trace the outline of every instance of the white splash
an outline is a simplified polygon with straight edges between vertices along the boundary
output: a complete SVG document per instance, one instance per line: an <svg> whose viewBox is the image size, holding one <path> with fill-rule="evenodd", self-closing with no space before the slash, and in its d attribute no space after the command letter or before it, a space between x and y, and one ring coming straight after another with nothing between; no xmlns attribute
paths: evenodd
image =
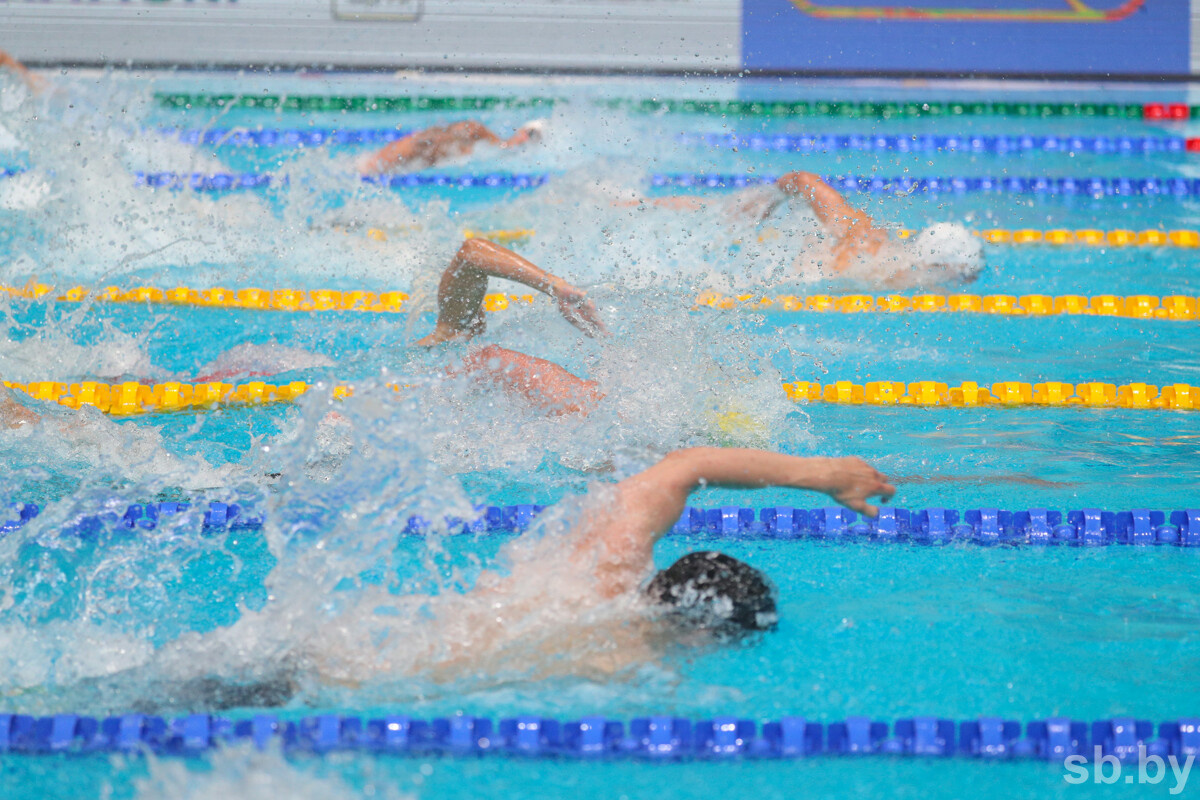
<svg viewBox="0 0 1200 800"><path fill-rule="evenodd" d="M326 764L319 762L291 762L276 747L261 751L248 744L224 748L209 755L201 762L195 762L147 757L148 775L135 781L134 787L140 800L232 800L338 800L359 796L398 800L415 796L400 791L385 778L375 778L369 764L359 766L367 772L363 785L350 785Z"/></svg>

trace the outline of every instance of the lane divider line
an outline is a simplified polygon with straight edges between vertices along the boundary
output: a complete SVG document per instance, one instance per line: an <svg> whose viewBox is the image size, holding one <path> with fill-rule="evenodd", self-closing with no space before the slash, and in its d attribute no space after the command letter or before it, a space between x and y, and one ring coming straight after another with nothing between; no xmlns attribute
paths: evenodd
<svg viewBox="0 0 1200 800"><path fill-rule="evenodd" d="M1138 136L929 135L925 134L896 135L760 133L681 133L675 139L682 146L731 148L762 152L818 152L841 151L872 152L964 152L1002 155L1040 152L1069 154L1080 153L1126 155L1176 154L1200 151L1200 137ZM246 148L295 148L337 146L382 145L411 134L414 130L395 127L373 128L277 128L247 127L197 128L159 127L157 133L191 145Z"/></svg>
<svg viewBox="0 0 1200 800"><path fill-rule="evenodd" d="M1028 229L992 228L972 231L991 245L1033 245L1046 244L1060 246L1081 245L1093 247L1163 247L1200 248L1200 231L1189 229L1164 230L1160 229L1096 229L1092 228L1074 229L1059 228L1051 229ZM536 236L536 231L532 229L477 231L467 229L466 238L480 237L499 242L521 242ZM367 235L378 240L387 240L390 231L400 233L418 228L414 225L410 228L368 228ZM783 235L776 227L765 227L758 236L758 241L763 242L778 239ZM895 231L898 237L907 238L919 232L915 229L900 228Z"/></svg>
<svg viewBox="0 0 1200 800"><path fill-rule="evenodd" d="M162 127L157 129L157 134L177 139L182 144L234 147L291 148L333 146L380 145L397 140L411 134L413 130L398 128L312 128L278 129L253 127L211 128L192 128ZM1144 148L1155 145L1144 145L1139 142L1128 147Z"/></svg>
<svg viewBox="0 0 1200 800"><path fill-rule="evenodd" d="M1082 295L989 295L957 294L947 295L925 294L909 296L897 295L855 295L769 296L750 294L726 295L714 292L705 292L697 297L696 304L699 308L822 313L960 313L1028 317L1041 317L1061 315L1096 316L1182 321L1196 320L1200 311L1200 302L1194 297L1138 295L1125 297L1114 295L1097 295L1090 297Z"/></svg>
<svg viewBox="0 0 1200 800"><path fill-rule="evenodd" d="M1176 177L1153 177L1141 178L1081 176L1077 177L1011 176L889 177L852 176L822 176L826 183L844 192L907 194L921 193L938 194L1002 194L1101 197L1108 196L1189 197L1200 195L1200 179ZM650 185L656 188L713 189L730 189L775 183L780 176L710 173L658 173L650 176Z"/></svg>
<svg viewBox="0 0 1200 800"><path fill-rule="evenodd" d="M800 381L781 384L787 397L797 403L814 404L926 407L1038 406L1170 410L1200 410L1200 387L1179 383L1160 386L1146 383L1116 384L1097 382L1073 384L1062 382L1032 383L1013 381L983 384L968 381L956 386L936 381L878 381L860 384L842 380L822 385L816 382ZM75 383L40 381L25 383L3 381L4 386L24 392L33 398L75 409L88 405L108 414L124 416L153 412L211 408L222 406L251 406L293 402L312 387L302 380L279 385L256 381L236 385L222 382L198 383L172 382L149 384L132 381L113 384L90 381ZM331 388L335 400L353 396L354 386L339 382ZM386 384L398 393L407 387L397 384Z"/></svg>
<svg viewBox="0 0 1200 800"><path fill-rule="evenodd" d="M665 715L634 718L628 722L593 715L565 722L533 715L499 719L461 715L424 720L402 715L370 717L331 715L308 716L292 722L266 713L240 719L197 714L168 718L137 713L103 718L66 713L43 717L0 713L0 753L37 754L64 753L113 753L191 756L239 742L317 754L341 751L421 755L551 757L669 761L687 758L725 761L749 758L788 759L826 755L958 757L986 760L1036 759L1061 764L1070 756L1085 764L1095 753L1130 766L1149 755L1189 762L1200 753L1200 718L1182 718L1157 725L1134 718L1113 718L1088 723L1067 718L1039 719L1025 724L992 716L960 721L930 717L912 717L889 723L861 715L825 724L794 716L761 723L745 717L723 716L697 721Z"/></svg>
<svg viewBox="0 0 1200 800"><path fill-rule="evenodd" d="M783 384L784 391L794 402L815 404L942 407L1007 406L1079 406L1093 408L1155 409L1186 410L1200 409L1200 388L1184 384L1162 385L1136 383L1119 385L1101 382L1091 382L1075 384L1060 382L1031 383L1011 381L980 385L974 382L964 382L957 386L935 381L902 382L894 381L878 381L859 384L848 381L838 381L822 385L816 382L799 381Z"/></svg>
<svg viewBox="0 0 1200 800"><path fill-rule="evenodd" d="M955 152L996 155L1023 155L1036 152L1069 154L1122 155L1149 155L1200 152L1200 138L1164 137L952 135L792 134L685 133L678 136L677 141L683 146L721 148L760 152L832 152L836 151L922 153Z"/></svg>
<svg viewBox="0 0 1200 800"><path fill-rule="evenodd" d="M844 192L941 195L990 194L1088 197L1099 198L1108 196L1182 198L1200 197L1200 178L1166 177L1129 178L1125 177L963 176L935 177L823 176L823 180ZM360 176L357 182L398 190L422 187L438 187L458 189L485 188L529 189L549 183L550 173L500 173L478 174L405 173L401 174ZM260 172L230 173L183 173L168 171L151 173L133 172L135 185L150 188L214 193L290 187L290 179ZM733 189L774 183L780 176L707 173L657 173L648 177L650 187L685 189ZM0 179L23 173L23 168L8 168L0 172Z"/></svg>
<svg viewBox="0 0 1200 800"><path fill-rule="evenodd" d="M786 295L770 296L746 293L731 295L708 291L698 295L694 308L750 311L837 313L959 313L1025 317L1068 315L1180 321L1195 321L1200 315L1200 298L1180 295L1093 295L977 295L973 294L867 295ZM184 286L167 289L143 286L124 289L112 285L94 291L84 286L75 286L58 295L48 284L31 283L21 287L0 287L0 292L26 299L52 298L65 303L90 301L112 304L155 304L210 308L225 308L295 312L350 311L377 313L404 313L410 296L402 291L385 292L246 288L237 290L220 287L199 290ZM484 308L490 312L499 312L516 305L531 305L538 300L535 295L492 293L484 296Z"/></svg>
<svg viewBox="0 0 1200 800"><path fill-rule="evenodd" d="M1200 107L1179 103L1107 103L936 101L832 101L653 99L618 98L588 102L593 106L644 113L680 113L787 117L828 117L881 119L959 116L987 116L1027 118L1099 118L1160 121L1181 121L1200 117ZM398 96L297 94L293 95L247 95L198 92L161 92L154 95L160 106L182 110L238 108L244 109L323 112L476 111L537 108L547 109L571 102L565 98L500 96L440 96L414 95Z"/></svg>
<svg viewBox="0 0 1200 800"><path fill-rule="evenodd" d="M1115 512L1098 509L1058 510L1034 508L1024 510L972 509L961 511L939 508L909 509L881 506L878 517L870 518L841 507L809 509L781 506L760 508L726 506L706 509L688 506L669 532L673 535L769 539L810 539L880 543L943 544L961 542L977 544L1109 546L1114 545L1175 545L1200 548L1200 509L1165 511L1142 509ZM193 508L188 502L129 504L122 513L113 508L78 517L61 532L86 538L112 532L147 531ZM454 534L520 533L530 527L546 507L529 503L506 506L477 506L474 518L444 517L444 531ZM202 530L262 528L265 518L235 503L210 502L194 508ZM15 532L40 514L40 506L32 503L8 503L16 518L0 522L0 534ZM430 520L410 516L403 531L408 535L425 535L433 529Z"/></svg>

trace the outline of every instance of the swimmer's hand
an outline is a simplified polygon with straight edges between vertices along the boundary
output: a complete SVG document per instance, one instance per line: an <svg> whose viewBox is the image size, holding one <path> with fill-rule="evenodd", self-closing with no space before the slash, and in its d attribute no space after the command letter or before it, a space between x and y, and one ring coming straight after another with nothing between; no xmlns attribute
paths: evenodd
<svg viewBox="0 0 1200 800"><path fill-rule="evenodd" d="M566 320L589 336L593 337L601 333L606 333L606 329L595 306L587 297L585 291L569 284L564 283L560 286L555 287L552 293L560 312Z"/></svg>
<svg viewBox="0 0 1200 800"><path fill-rule="evenodd" d="M866 502L868 498L878 495L883 502L888 502L896 492L895 487L889 483L886 477L862 460L854 457L829 459L830 469L822 490L839 503L855 511L874 517L878 515L878 508Z"/></svg>

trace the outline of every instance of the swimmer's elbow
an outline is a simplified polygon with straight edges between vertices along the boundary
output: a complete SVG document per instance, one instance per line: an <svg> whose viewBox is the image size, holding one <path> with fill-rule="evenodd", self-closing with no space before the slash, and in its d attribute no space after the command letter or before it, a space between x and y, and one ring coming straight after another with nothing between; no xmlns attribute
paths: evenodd
<svg viewBox="0 0 1200 800"><path fill-rule="evenodd" d="M485 256L489 251L493 249L492 245L487 239L476 237L465 239L456 254L456 260L462 262L473 263L477 262Z"/></svg>

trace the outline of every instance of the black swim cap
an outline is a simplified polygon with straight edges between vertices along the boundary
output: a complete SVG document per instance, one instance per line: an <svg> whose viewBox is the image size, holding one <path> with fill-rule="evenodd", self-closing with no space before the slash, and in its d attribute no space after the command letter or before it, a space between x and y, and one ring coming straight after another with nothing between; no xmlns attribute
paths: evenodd
<svg viewBox="0 0 1200 800"><path fill-rule="evenodd" d="M739 560L715 551L700 551L683 556L668 568L657 573L645 590L653 600L667 606L689 626L712 630L721 634L739 634L773 628L778 620L772 589L761 572Z"/></svg>

